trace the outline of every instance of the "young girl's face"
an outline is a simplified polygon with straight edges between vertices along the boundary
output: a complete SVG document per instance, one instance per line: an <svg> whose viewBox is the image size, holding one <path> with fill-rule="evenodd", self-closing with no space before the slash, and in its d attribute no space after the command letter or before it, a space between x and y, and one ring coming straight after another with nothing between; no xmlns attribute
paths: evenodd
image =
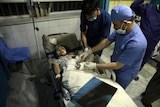
<svg viewBox="0 0 160 107"><path fill-rule="evenodd" d="M56 51L59 56L63 56L67 54L65 47L61 46L59 46L57 50L58 51Z"/></svg>

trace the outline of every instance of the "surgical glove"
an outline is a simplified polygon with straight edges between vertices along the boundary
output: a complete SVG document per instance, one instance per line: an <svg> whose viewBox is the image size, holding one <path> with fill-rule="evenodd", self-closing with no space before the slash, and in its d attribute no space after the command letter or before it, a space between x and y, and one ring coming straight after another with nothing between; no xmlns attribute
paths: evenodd
<svg viewBox="0 0 160 107"><path fill-rule="evenodd" d="M75 58L76 62L79 63L81 62L81 57L77 55Z"/></svg>
<svg viewBox="0 0 160 107"><path fill-rule="evenodd" d="M96 63L92 62L85 62L84 64L84 68L87 69L96 69L97 67L96 68Z"/></svg>
<svg viewBox="0 0 160 107"><path fill-rule="evenodd" d="M83 52L81 56L80 54L81 60L81 61L85 61L87 58L89 56L93 53L91 49L89 49L89 50L84 52L84 54Z"/></svg>
<svg viewBox="0 0 160 107"><path fill-rule="evenodd" d="M85 52L89 50L89 48L87 46L84 50Z"/></svg>

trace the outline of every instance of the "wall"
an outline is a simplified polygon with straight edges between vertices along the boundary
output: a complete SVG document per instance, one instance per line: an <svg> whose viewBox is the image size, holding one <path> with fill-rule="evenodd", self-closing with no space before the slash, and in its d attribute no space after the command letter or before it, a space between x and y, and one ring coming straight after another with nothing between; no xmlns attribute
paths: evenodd
<svg viewBox="0 0 160 107"><path fill-rule="evenodd" d="M9 47L13 48L26 46L29 47L31 54L31 58L33 59L37 59L38 57L36 42L36 39L34 34L33 23L26 23L28 24L23 24L7 26L1 26L0 29L1 34L2 32L3 38L8 45ZM72 32L76 33L78 40L80 37L80 33L79 22L80 24L79 16L75 17L71 17L73 18L67 17L69 18L56 19L48 21L38 22L35 23L36 27L40 28L39 29L38 33L37 31L38 45L39 47L41 52L41 56L43 57L45 56L42 44L42 35L45 34L45 35L57 33L68 32Z"/></svg>
<svg viewBox="0 0 160 107"><path fill-rule="evenodd" d="M25 46L29 47L29 48L31 52L31 58L33 59L37 59L38 57L36 42L34 33L33 24L30 20L29 22L28 22L24 24L14 25L6 26L2 26L0 27L0 31L4 37L3 37L9 47L13 48L18 47ZM40 47L41 55L43 58L45 55L43 50L42 41L42 35L44 34L46 35L55 33L68 32L72 32L76 33L78 39L80 39L80 29L79 27L80 23L79 14L73 17L69 15L68 17L62 18L59 17L55 19L53 19L42 21L36 21L36 27L40 28L39 29L38 33L37 31L38 39L38 46ZM108 12L110 13L111 9L115 6L121 4L125 4L129 6L134 1L132 0L110 0L109 8ZM0 23L5 23L9 20L0 20ZM111 28L111 32L114 30L112 26ZM150 1L148 0L144 1L146 2Z"/></svg>

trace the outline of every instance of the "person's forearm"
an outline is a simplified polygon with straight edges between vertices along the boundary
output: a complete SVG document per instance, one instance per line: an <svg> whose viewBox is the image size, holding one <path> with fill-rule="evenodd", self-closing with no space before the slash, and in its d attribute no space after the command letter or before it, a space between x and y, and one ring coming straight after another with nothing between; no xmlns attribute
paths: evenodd
<svg viewBox="0 0 160 107"><path fill-rule="evenodd" d="M105 48L110 45L111 42L107 39L105 37L101 42L92 48L92 52L95 53L93 52L97 52Z"/></svg>
<svg viewBox="0 0 160 107"><path fill-rule="evenodd" d="M61 70L59 65L58 64L54 64L54 70L56 74L60 74Z"/></svg>
<svg viewBox="0 0 160 107"><path fill-rule="evenodd" d="M81 32L81 39L84 46L85 49L87 46L87 40L85 32Z"/></svg>
<svg viewBox="0 0 160 107"><path fill-rule="evenodd" d="M119 62L112 62L110 63L98 64L97 62L96 67L99 69L111 69L116 70L121 68L125 65Z"/></svg>

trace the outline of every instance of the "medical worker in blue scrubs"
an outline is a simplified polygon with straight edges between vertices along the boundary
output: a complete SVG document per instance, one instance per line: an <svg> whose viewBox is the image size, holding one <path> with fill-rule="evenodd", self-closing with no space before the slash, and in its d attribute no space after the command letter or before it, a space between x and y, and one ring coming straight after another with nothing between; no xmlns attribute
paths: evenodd
<svg viewBox="0 0 160 107"><path fill-rule="evenodd" d="M82 6L82 10L80 18L81 22L80 24L81 38L84 48L85 51L87 51L89 47L93 47L104 40L105 39L109 36L110 32L111 22L111 18L109 14L104 10L99 8L99 0L84 0ZM101 55L102 51L98 53Z"/></svg>
<svg viewBox="0 0 160 107"><path fill-rule="evenodd" d="M160 39L160 0L159 0L159 4L144 4L144 0L134 0L134 1L131 5L132 10L139 16L141 16L140 25L140 29L141 27L142 31L144 34L147 40L147 47L146 51L142 64L141 68L149 61L153 51L154 51L155 47L159 41Z"/></svg>
<svg viewBox="0 0 160 107"><path fill-rule="evenodd" d="M89 50L85 52L81 55L82 60L90 55L90 54L100 50L108 46L113 42L115 42L115 44L112 56L111 57L111 62L102 64L97 64L93 62L86 62L84 66L86 70L87 69L97 69L95 68L102 69L113 69L116 75L116 81L125 89L130 83L137 75L141 66L142 61L146 50L147 42L144 35L141 30L139 26L135 23L134 19L134 14L130 7L129 7L125 5L118 5L111 10L111 20L112 20L115 31L104 41L100 43L96 46Z"/></svg>
<svg viewBox="0 0 160 107"><path fill-rule="evenodd" d="M147 40L147 47L145 55L143 59L143 60L141 68L145 65L144 64L148 62L150 58L152 53L154 50L157 43L159 42L160 38L160 0L152 0L151 3L154 3L155 1L155 4L150 4L144 3L144 0L134 0L134 1L131 5L131 7L136 14L140 16L141 16L140 25L141 28ZM146 89L145 90L141 95L142 95L142 99L141 100L142 104L146 107L152 107L152 103L157 100L160 99L160 66L160 62L157 62L157 71L153 76L147 85Z"/></svg>

